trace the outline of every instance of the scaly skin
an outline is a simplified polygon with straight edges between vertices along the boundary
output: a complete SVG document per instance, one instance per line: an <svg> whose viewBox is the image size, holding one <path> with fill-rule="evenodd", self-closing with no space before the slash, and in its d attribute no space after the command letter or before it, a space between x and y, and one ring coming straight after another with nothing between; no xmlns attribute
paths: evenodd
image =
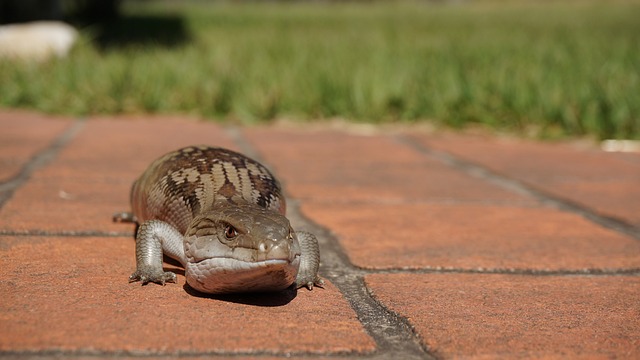
<svg viewBox="0 0 640 360"><path fill-rule="evenodd" d="M226 149L201 146L191 146L169 153L153 162L134 184L131 193L132 213L121 213L114 216L115 221L135 221L140 224L136 238L136 270L130 277L130 281L152 282L160 284L176 281L176 274L162 270L163 253L177 260L184 266L187 283L196 290L207 293L221 293L283 290L294 284L297 288L305 286L310 289L323 283L317 273L319 265L319 250L316 238L310 233L294 231L285 215L286 204L279 183L267 169L259 163L240 154Z"/></svg>

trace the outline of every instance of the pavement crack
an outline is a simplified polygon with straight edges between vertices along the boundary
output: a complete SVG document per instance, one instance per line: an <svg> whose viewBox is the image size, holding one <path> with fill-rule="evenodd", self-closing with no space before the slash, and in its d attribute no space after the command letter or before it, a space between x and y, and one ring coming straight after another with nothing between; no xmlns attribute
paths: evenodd
<svg viewBox="0 0 640 360"><path fill-rule="evenodd" d="M355 312L359 320L367 332L376 342L378 351L372 358L377 359L430 359L434 358L421 343L413 328L406 319L391 311L373 297L366 286L364 279L366 273L352 265L338 241L328 230L316 224L301 213L298 202L293 202L289 209L288 216L292 222L307 231L314 233L319 239L322 252L321 274L326 277L338 288Z"/></svg>
<svg viewBox="0 0 640 360"><path fill-rule="evenodd" d="M26 183L35 171L44 167L51 162L66 145L71 141L84 125L84 121L79 120L74 122L60 135L52 141L48 147L37 153L23 166L18 174L4 183L0 184L0 207L1 209L13 195L15 191Z"/></svg>
<svg viewBox="0 0 640 360"><path fill-rule="evenodd" d="M298 201L291 201L287 195L288 205L287 216L295 227L314 233L319 240L321 251L321 264L320 273L334 284L349 303L365 330L373 339L376 343L376 352L365 357L369 359L389 360L394 359L435 359L422 344L418 336L407 320L392 312L373 298L367 289L364 280L365 273L353 266L336 238L331 234L329 230L315 223L303 215L300 210ZM238 127L227 127L226 131L228 135L240 148L242 152L268 166L273 173L273 168L246 139Z"/></svg>
<svg viewBox="0 0 640 360"><path fill-rule="evenodd" d="M433 149L417 141L406 135L395 135L398 142L406 145L420 153L435 159L453 168L466 173L471 176L485 180L507 190L535 199L547 206L564 211L576 214L592 222L604 227L626 235L640 241L640 228L615 217L610 216L599 213L589 208L570 200L553 195L505 175L498 173L483 166L443 151Z"/></svg>
<svg viewBox="0 0 640 360"><path fill-rule="evenodd" d="M640 275L640 267L626 268L603 269L599 268L571 269L559 269L555 270L549 269L507 268L468 268L438 267L419 267L417 268L393 268L371 269L359 269L364 274L467 274L490 275L505 275L528 276L587 276L591 277L596 276L619 276Z"/></svg>

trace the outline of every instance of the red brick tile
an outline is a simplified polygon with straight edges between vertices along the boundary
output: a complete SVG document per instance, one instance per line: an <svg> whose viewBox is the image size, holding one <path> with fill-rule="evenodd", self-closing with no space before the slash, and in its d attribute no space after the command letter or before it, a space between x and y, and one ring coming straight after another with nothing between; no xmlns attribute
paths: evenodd
<svg viewBox="0 0 640 360"><path fill-rule="evenodd" d="M0 307L0 351L88 351L174 354L182 352L193 353L230 352L272 352L277 353L302 352L325 353L353 351L366 352L374 350L374 342L364 331L351 308L334 286L329 283L324 289L302 290L288 303L284 294L269 297L258 294L229 297L224 300L195 296L185 291L183 276L178 276L179 283L162 286L128 283L127 278L134 268L134 241L128 238L58 238L26 237L0 237L0 292L4 294Z"/></svg>
<svg viewBox="0 0 640 360"><path fill-rule="evenodd" d="M169 118L152 118L147 120L135 119L101 119L88 121L75 139L64 148L56 159L46 167L34 173L31 180L17 191L12 198L0 211L0 229L9 230L86 231L107 231L114 232L131 231L131 226L111 223L112 213L129 209L129 195L131 184L154 159L169 151L191 144L207 144L234 148L223 131L217 124Z"/></svg>
<svg viewBox="0 0 640 360"><path fill-rule="evenodd" d="M621 160L629 162L636 165L640 165L640 152L613 152L615 153L610 153L610 156L613 156L618 158Z"/></svg>
<svg viewBox="0 0 640 360"><path fill-rule="evenodd" d="M627 221L640 227L640 180L636 181L631 179L623 180L612 179L603 181L580 181L580 180L547 182L540 181L537 186L549 193L561 198L566 198L585 207L590 207L596 212L604 215L616 217Z"/></svg>
<svg viewBox="0 0 640 360"><path fill-rule="evenodd" d="M69 146L67 146L56 161L55 166L47 169L55 174L67 171L69 175L79 173L89 175L94 174L107 175L118 177L127 175L136 177L148 166L150 162L165 153L187 145L197 145L201 144L234 148L233 144L219 125L212 122L198 121L189 118L171 117L147 117L143 118L99 118L88 121L84 129Z"/></svg>
<svg viewBox="0 0 640 360"><path fill-rule="evenodd" d="M444 358L640 358L640 303L637 298L640 291L640 278L631 276L601 277L575 277L457 274L392 274L365 276L366 286L383 305L407 318L431 353Z"/></svg>
<svg viewBox="0 0 640 360"><path fill-rule="evenodd" d="M481 201L534 202L532 200L452 169L384 136L355 136L336 131L298 132L275 129L247 129L245 133L265 159L285 182L288 193L297 198L318 200L330 202L359 201L376 201L387 202L428 200L433 201Z"/></svg>
<svg viewBox="0 0 640 360"><path fill-rule="evenodd" d="M307 360L310 358L321 360L345 360L357 358L362 358L359 356L353 356L345 355L339 356L334 354L322 355L318 355L314 354L310 356L306 354L294 355L290 354L278 355L279 354L271 355L258 354L249 356L245 354L202 354L195 355L191 353L187 354L176 354L172 355L164 354L152 355L145 353L140 353L127 355L120 353L116 354L118 355L98 353L94 351L83 351L81 354L77 352L69 352L63 353L55 351L51 354L46 352L35 354L31 353L27 354L21 353L2 354L2 360L20 360L29 359L33 360L62 359L85 360L108 359L116 358L119 360L137 360L141 359L150 360L169 360L176 359L203 360L280 360L284 359L291 360Z"/></svg>
<svg viewBox="0 0 640 360"><path fill-rule="evenodd" d="M640 265L640 242L595 225L578 216L548 208L523 208L507 206L490 206L474 204L411 204L407 205L331 204L309 202L302 205L302 211L313 220L330 229L338 238L352 262L359 267L378 269L391 268L426 268L547 270L620 269L635 269Z"/></svg>
<svg viewBox="0 0 640 360"><path fill-rule="evenodd" d="M636 225L640 225L640 195L637 184L640 184L640 163L633 161L636 157L604 152L598 150L579 148L565 144L557 144L537 143L520 140L504 140L492 138L483 138L455 135L416 137L428 146L445 151L465 159L482 165L496 172L518 180L530 186L583 205L603 214L620 218Z"/></svg>
<svg viewBox="0 0 640 360"><path fill-rule="evenodd" d="M0 135L0 183L5 181L17 175L25 164L35 155L46 148L67 128L71 125L72 121L45 116L23 111L9 110L4 109L0 111L0 128L2 128Z"/></svg>
<svg viewBox="0 0 640 360"><path fill-rule="evenodd" d="M40 231L59 232L96 231L118 233L133 232L133 224L112 223L112 215L118 211L129 211L129 193L132 182L114 179L98 179L48 178L37 176L17 191L10 202L0 210L0 227L6 231L15 231L19 232Z"/></svg>

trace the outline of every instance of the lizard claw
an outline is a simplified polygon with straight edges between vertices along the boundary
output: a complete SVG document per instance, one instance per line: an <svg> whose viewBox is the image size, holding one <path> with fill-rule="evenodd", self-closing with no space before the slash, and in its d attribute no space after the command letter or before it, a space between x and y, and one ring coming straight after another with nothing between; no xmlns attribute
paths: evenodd
<svg viewBox="0 0 640 360"><path fill-rule="evenodd" d="M130 212L120 212L113 214L112 218L113 222L122 223L133 223L137 222L137 218Z"/></svg>
<svg viewBox="0 0 640 360"><path fill-rule="evenodd" d="M296 282L296 288L306 287L309 290L313 290L315 284L316 287L323 288L324 284L324 280L318 277L316 277L313 281L301 282Z"/></svg>
<svg viewBox="0 0 640 360"><path fill-rule="evenodd" d="M154 271L136 270L129 278L129 282L134 282L141 281L142 285L144 285L150 282L156 283L164 286L166 282L176 283L176 274L172 272Z"/></svg>

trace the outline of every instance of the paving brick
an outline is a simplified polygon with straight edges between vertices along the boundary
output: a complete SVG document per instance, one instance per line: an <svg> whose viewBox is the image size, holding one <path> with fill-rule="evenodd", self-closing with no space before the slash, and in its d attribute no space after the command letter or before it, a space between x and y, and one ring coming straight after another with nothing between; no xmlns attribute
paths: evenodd
<svg viewBox="0 0 640 360"><path fill-rule="evenodd" d="M365 136L332 130L249 128L241 132L276 171L289 194L302 200L301 211L336 234L349 259L360 267L372 269L433 269L528 271L637 270L640 266L640 242L568 213L550 209L531 199L451 167L382 133ZM177 271L179 283L165 286L127 284L127 278L134 268L134 242L131 236L113 237L4 236L0 241L0 354L68 354L101 358L122 355L168 358L182 354L194 357L243 353L287 357L292 353L363 355L377 349L343 296L330 282L325 289L267 296L256 294L209 298L187 291L181 271ZM468 274L403 274L401 270L392 274L366 275L367 287L382 304L408 318L425 344L438 356L448 357L639 357L639 276L543 276ZM132 225L111 224L111 213L127 209L130 184L154 158L181 146L202 143L235 148L228 134L216 124L165 117L91 119L48 166L36 171L0 211L0 231L103 232L131 233ZM564 146L460 136L414 135L430 147L446 151L543 190L630 221L635 221L639 158L629 154L606 154ZM39 119L19 133L38 140L40 145L26 145L13 173L55 137L52 132L35 132Z"/></svg>
<svg viewBox="0 0 640 360"><path fill-rule="evenodd" d="M0 133L0 141L2 151L0 153L0 183L4 182L18 175L24 165L38 153L46 148L67 128L71 125L72 121L64 119L55 118L24 111L9 110L3 109L0 112L0 127L2 130Z"/></svg>
<svg viewBox="0 0 640 360"><path fill-rule="evenodd" d="M605 215L617 217L640 227L640 163L636 161L638 156L602 152L598 150L581 148L564 144L549 144L529 142L521 140L503 140L492 138L461 136L449 134L441 136L415 137L428 146L445 151L465 159L482 165L496 172L518 180L528 185L558 197L563 198L590 208Z"/></svg>
<svg viewBox="0 0 640 360"><path fill-rule="evenodd" d="M295 132L277 129L248 129L244 132L264 158L285 182L288 193L297 198L329 202L362 201L387 202L412 201L481 201L533 203L533 200L452 169L415 151L407 146L384 136L356 136L336 131Z"/></svg>
<svg viewBox="0 0 640 360"><path fill-rule="evenodd" d="M609 156L613 156L625 161L632 163L636 165L640 165L640 152L612 152L614 153L609 153Z"/></svg>
<svg viewBox="0 0 640 360"><path fill-rule="evenodd" d="M183 146L197 144L208 144L233 148L222 128L213 123L191 121L179 118L117 119L106 118L88 121L78 135L62 150L57 158L46 167L34 173L30 181L23 185L0 211L0 229L7 231L91 231L116 232L131 231L131 226L111 223L112 213L129 209L129 195L131 184L153 160L167 152Z"/></svg>
<svg viewBox="0 0 640 360"><path fill-rule="evenodd" d="M244 360L280 360L284 359L291 360L307 360L310 358L322 360L342 360L360 358L358 355L353 356L347 355L338 356L334 354L324 355L308 355L304 354L296 355L289 354L279 355L268 355L260 354L256 355L236 354L207 354L203 355L183 354L177 354L173 355L161 354L157 355L139 354L125 355L121 353L116 355L99 353L90 351L84 352L66 352L62 354L58 352L49 353L45 352L39 353L31 353L27 354L21 353L2 354L2 360L45 360L50 359L55 360L62 359L85 360L108 359L116 358L119 360L138 360L142 358L146 360L167 360L176 359L203 360L235 360L239 359Z"/></svg>
<svg viewBox="0 0 640 360"><path fill-rule="evenodd" d="M17 232L21 233L34 232L88 232L133 233L133 224L112 223L112 215L117 211L129 211L129 196L131 181L108 179L81 180L70 178L46 178L42 176L38 176L20 189L13 197L0 211L0 227L7 232Z"/></svg>
<svg viewBox="0 0 640 360"><path fill-rule="evenodd" d="M595 212L605 216L610 216L624 220L640 229L640 176L638 180L630 179L615 179L599 181L582 181L578 180L554 181L541 181L536 185L548 193L560 198L564 198L588 208Z"/></svg>
<svg viewBox="0 0 640 360"><path fill-rule="evenodd" d="M511 275L445 274L380 274L365 276L366 285L377 300L393 311L408 319L430 351L442 358L640 358L640 303L637 298L640 291L640 278L620 276L612 277L538 277Z"/></svg>
<svg viewBox="0 0 640 360"><path fill-rule="evenodd" d="M127 277L134 268L134 244L131 238L37 237L6 237L0 237L0 292L4 295L0 305L0 351L73 351L148 354L267 352L277 353L306 352L327 354L337 352L369 352L374 350L374 342L364 331L352 309L334 286L328 283L325 289L300 290L295 297L286 292L275 295L251 294L216 298L199 297L184 290L184 277L179 274L177 284L141 286L137 283L128 283Z"/></svg>
<svg viewBox="0 0 640 360"><path fill-rule="evenodd" d="M159 117L129 118L98 118L87 121L85 128L59 156L54 167L50 167L48 175L57 175L61 172L66 175L91 174L97 173L119 177L132 174L136 176L146 168L150 162L165 153L187 145L196 145L203 144L237 149L227 136L223 128L212 122L198 121L194 119L183 117Z"/></svg>
<svg viewBox="0 0 640 360"><path fill-rule="evenodd" d="M309 202L302 205L302 211L313 220L330 229L338 238L352 262L359 267L377 269L404 268L503 269L549 271L567 270L580 271L587 269L636 269L640 264L640 242L593 224L578 216L544 207L525 208L509 206L491 206L475 204L380 204L373 206L366 204L328 204Z"/></svg>

